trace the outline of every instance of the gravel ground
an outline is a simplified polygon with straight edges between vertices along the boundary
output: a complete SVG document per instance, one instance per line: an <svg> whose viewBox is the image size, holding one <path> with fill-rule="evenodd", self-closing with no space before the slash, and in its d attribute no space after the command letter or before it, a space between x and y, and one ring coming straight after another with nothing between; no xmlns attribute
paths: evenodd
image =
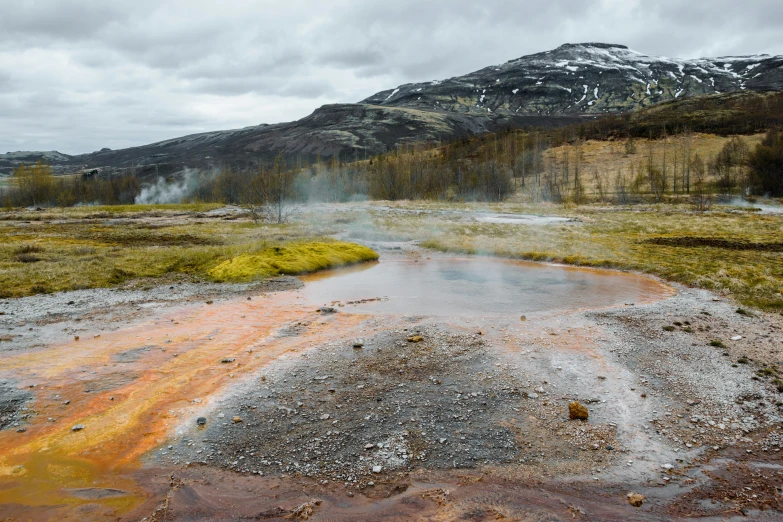
<svg viewBox="0 0 783 522"><path fill-rule="evenodd" d="M707 292L678 286L676 296L652 304L535 317L522 323L480 317L465 324L422 317L369 318L365 326L374 335L317 346L291 360L277 361L224 396L212 409L199 413L207 423L199 429L195 417L183 424L184 436L174 438L150 461L168 465L199 465L252 475L305 478L324 485L333 484L368 495L393 495L412 473L466 472L514 481L552 479L574 481L596 480L603 488L642 491L659 512L675 505L683 512L723 491L706 471L713 468L754 485L752 473L744 475L736 467L737 456L756 459L753 464L780 461L783 396L774 382L782 351L779 316L769 314L739 315L736 306ZM755 497L738 495L725 505L779 509L773 488L762 489ZM568 403L577 399L591 410L588 422L568 420ZM421 342L407 340L419 334ZM719 339L724 346L709 345Z"/></svg>
<svg viewBox="0 0 783 522"><path fill-rule="evenodd" d="M246 293L257 294L261 292L287 290L301 286L301 282L293 277L280 277L259 283L249 284L183 283L135 288L93 289L38 295L14 299L0 299L0 352L22 351L64 341L85 332L91 333L128 327L132 323L157 314L172 307L205 300L222 300L235 298Z"/></svg>
<svg viewBox="0 0 783 522"><path fill-rule="evenodd" d="M281 358L230 385L220 397L196 408L145 461L149 468L200 470L262 480L304 481L330 490L331 506L340 505L346 495L372 499L389 496L408 503L411 497L400 494L411 481L441 481L426 501L449 507L446 491L459 480L490 478L512 497L499 496L492 509L505 514L518 484L561 484L623 500L627 491L642 492L648 499L638 519L667 520L699 513L722 518L726 512L762 519L761 510L781 511L779 487L783 487L782 423L783 323L779 314L739 313L737 305L705 291L676 286L677 295L648 305L529 316L527 320L482 317L454 320L403 316L371 316L339 341L310 344L309 329L330 327L316 316L282 325L277 335L308 347L295 357ZM294 278L279 278L261 286L185 284L150 289L92 290L0 301L0 352L29 350L104 329L118 329L194 301L235 299L244 293L291 289L301 284ZM8 380L0 383L0 429L24 429L26 409L37 391ZM388 255L422 256L405 242L376 244ZM587 422L568 420L568 404L576 399L591 411ZM133 362L144 355L145 346L112 355L111 363ZM279 487L297 489L299 482L288 482ZM99 390L101 381L87 383Z"/></svg>
<svg viewBox="0 0 783 522"><path fill-rule="evenodd" d="M19 383L8 380L0 380L0 430L9 429L25 429L21 425L27 417L28 402L33 398L33 394L29 391L20 388Z"/></svg>
<svg viewBox="0 0 783 522"><path fill-rule="evenodd" d="M603 460L615 438L613 426L578 423L566 426L560 417L545 422L560 441L547 441L546 447L558 449L544 456L539 440L528 440L527 433L541 429L538 422L526 422L524 418L546 408L545 391L534 391L534 385L488 348L486 339L477 333L458 332L441 324L421 324L413 317L411 326L388 330L368 339L321 346L296 361L276 365L231 394L207 419L206 427L181 440L177 447L160 451L168 462L194 461L257 474L294 473L326 480L338 480L361 488L395 472L406 472L417 468L436 469L474 469L482 466L514 463L537 464L546 458L562 460ZM583 459L580 451L596 444L602 451ZM421 342L408 341L411 336L421 336Z"/></svg>
<svg viewBox="0 0 783 522"><path fill-rule="evenodd" d="M783 337L778 316L767 314L751 316L738 314L736 305L725 301L715 301L713 295L705 291L681 288L678 295L650 306L593 314L599 324L603 323L614 337L608 348L613 357L637 374L636 388L639 393L663 398L663 408L648 417L643 428L684 452L696 447L714 450L742 441L747 443L749 434L759 429L776 428L783 420L783 395L775 382L783 368Z"/></svg>

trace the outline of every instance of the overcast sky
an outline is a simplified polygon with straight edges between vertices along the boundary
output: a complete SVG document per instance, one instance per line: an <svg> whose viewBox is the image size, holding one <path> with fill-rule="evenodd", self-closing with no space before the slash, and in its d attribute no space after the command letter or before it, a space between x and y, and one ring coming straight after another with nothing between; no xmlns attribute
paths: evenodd
<svg viewBox="0 0 783 522"><path fill-rule="evenodd" d="M595 41L624 44L646 54L685 58L758 53L783 54L783 0L644 1L628 0L549 0L542 2L503 0L382 1L370 0L131 0L0 0L0 152L23 150L58 150L69 154L137 145L192 133L299 119L325 103L356 102L378 91L404 83L446 78L568 43Z"/></svg>

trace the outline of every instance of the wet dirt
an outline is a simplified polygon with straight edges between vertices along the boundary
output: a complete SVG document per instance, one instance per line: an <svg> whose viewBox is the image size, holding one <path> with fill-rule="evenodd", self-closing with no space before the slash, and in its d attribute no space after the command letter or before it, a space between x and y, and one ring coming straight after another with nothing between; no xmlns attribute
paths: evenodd
<svg viewBox="0 0 783 522"><path fill-rule="evenodd" d="M724 494L719 477L751 477L733 468L743 451L753 451L753 469L775 474L780 463L780 413L772 380L752 380L756 366L730 365L747 345L729 346L730 357L717 356L707 343L714 334L740 329L752 339L779 326L769 317L738 317L730 303L714 303L710 293L672 287L635 275L487 260L410 259L404 251L381 264L306 278L305 287L273 293L234 293L146 308L137 305L108 329L95 330L97 309L85 308L86 323L55 323L38 326L43 342L18 340L4 353L0 377L16 394L25 392L25 419L15 420L26 431L0 430L0 519L166 520L311 519L548 520L677 520L701 505L701 517L724 517L703 504ZM779 507L775 502L742 503L737 496L721 501L723 511L745 509L758 520L773 519ZM702 330L665 332L660 327L685 317L692 319L708 308ZM568 421L568 403L577 399L591 411L588 422ZM633 490L648 496L643 508L630 507L625 495ZM33 323L38 315L20 312L14 317ZM503 287L515 289L514 299L499 297ZM325 304L338 313L320 313ZM78 324L80 340L71 337Z"/></svg>
<svg viewBox="0 0 783 522"><path fill-rule="evenodd" d="M486 214L478 213L473 215L473 219L479 222L486 223L521 225L544 225L560 223L579 223L575 219L556 216L547 216L527 214Z"/></svg>

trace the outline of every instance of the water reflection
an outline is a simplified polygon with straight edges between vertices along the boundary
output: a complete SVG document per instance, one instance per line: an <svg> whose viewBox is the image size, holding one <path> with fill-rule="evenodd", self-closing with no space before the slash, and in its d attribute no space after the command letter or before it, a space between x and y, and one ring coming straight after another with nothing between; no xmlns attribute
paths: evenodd
<svg viewBox="0 0 783 522"><path fill-rule="evenodd" d="M318 305L383 297L387 299L357 305L361 310L380 313L430 315L464 315L487 314L515 315L538 312L593 308L643 302L663 297L672 292L669 288L649 278L614 271L575 268L516 261L483 258L467 259L440 258L424 261L385 261L372 265L329 272L303 278L307 284L301 292L308 300Z"/></svg>

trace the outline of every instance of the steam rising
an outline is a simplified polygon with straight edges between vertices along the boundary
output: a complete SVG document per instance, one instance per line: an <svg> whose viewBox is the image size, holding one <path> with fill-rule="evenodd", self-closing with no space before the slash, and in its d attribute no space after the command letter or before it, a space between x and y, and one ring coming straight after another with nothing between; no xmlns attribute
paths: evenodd
<svg viewBox="0 0 783 522"><path fill-rule="evenodd" d="M751 202L746 200L742 198L735 198L727 203L732 206L754 208L758 209L763 213L779 214L783 214L783 206L776 206L764 204L760 203L756 201Z"/></svg>
<svg viewBox="0 0 783 522"><path fill-rule="evenodd" d="M156 182L143 188L140 193L135 199L135 204L157 204L180 203L189 198L199 187L205 181L199 170L186 168L182 173L182 177L179 181L169 182L162 177L159 177Z"/></svg>

